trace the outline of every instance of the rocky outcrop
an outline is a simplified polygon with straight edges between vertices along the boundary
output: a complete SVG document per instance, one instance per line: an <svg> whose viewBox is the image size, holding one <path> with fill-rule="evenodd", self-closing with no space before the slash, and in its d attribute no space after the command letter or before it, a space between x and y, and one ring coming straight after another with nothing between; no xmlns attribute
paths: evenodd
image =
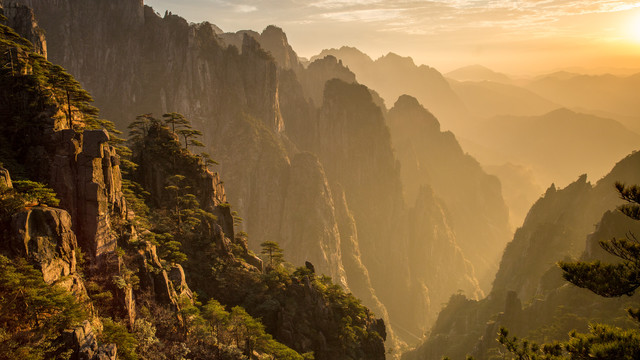
<svg viewBox="0 0 640 360"><path fill-rule="evenodd" d="M10 175L8 170L0 167L0 187L4 187L11 188L13 187Z"/></svg>
<svg viewBox="0 0 640 360"><path fill-rule="evenodd" d="M81 325L71 330L67 330L62 334L68 347L73 350L73 354L71 356L70 360L118 360L116 344L99 345L96 335L91 325L87 320Z"/></svg>
<svg viewBox="0 0 640 360"><path fill-rule="evenodd" d="M75 221L74 226L80 246L94 259L115 250L116 238L111 230L111 224L114 219L127 219L126 203L121 188L121 176L118 157L114 148L108 142L110 137L105 130L87 130L80 134L72 130L62 130L53 135L53 145L49 156L38 159L40 163L48 161L50 172L47 181L60 197L61 207L68 209ZM40 157L45 154L39 153L32 156Z"/></svg>
<svg viewBox="0 0 640 360"><path fill-rule="evenodd" d="M359 83L363 84L378 92L387 103L391 104L403 94L407 94L416 98L442 122L446 129L454 130L463 129L468 116L465 106L444 77L435 69L425 65L416 65L412 58L390 53L375 60L355 48L345 46L339 49L332 49L324 50L318 55L311 58L312 61L330 55L335 56L357 76Z"/></svg>
<svg viewBox="0 0 640 360"><path fill-rule="evenodd" d="M44 35L44 30L38 26L33 10L27 6L14 3L10 1L5 1L6 5L4 6L0 2L0 6L4 15L7 19L6 24L20 34L25 38L30 41L34 48L35 52L47 58L47 46L46 39Z"/></svg>
<svg viewBox="0 0 640 360"><path fill-rule="evenodd" d="M77 246L76 237L72 229L71 217L66 210L44 207L35 207L21 212L13 216L11 227L13 232L11 243L11 247L16 254L24 257L37 264L42 271L45 282L50 284L65 276L76 272L76 252Z"/></svg>
<svg viewBox="0 0 640 360"><path fill-rule="evenodd" d="M332 79L339 79L348 83L356 83L356 75L343 65L342 61L331 55L327 55L326 57L317 59L308 65L305 71L298 75L300 83L302 86L307 97L311 99L316 106L321 106L323 99L323 92L326 82Z"/></svg>
<svg viewBox="0 0 640 360"><path fill-rule="evenodd" d="M449 294L461 287L472 296L480 294L472 268L462 255L441 205L433 196L422 196L413 209L406 206L403 200L400 176L392 150L390 133L384 122L381 109L373 103L371 94L366 87L334 79L327 82L324 100L317 127L309 133L316 136L317 152L325 167L327 177L342 185L350 212L355 220L362 262L367 268L375 293L388 310L392 324L397 324L395 330L406 342L416 342L427 328L438 309L430 304L443 302ZM351 233L347 221L342 226L347 234Z"/></svg>

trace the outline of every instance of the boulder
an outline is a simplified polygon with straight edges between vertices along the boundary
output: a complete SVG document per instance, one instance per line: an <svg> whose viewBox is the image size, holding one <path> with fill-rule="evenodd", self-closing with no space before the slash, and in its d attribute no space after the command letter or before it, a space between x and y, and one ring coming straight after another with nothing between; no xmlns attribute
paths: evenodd
<svg viewBox="0 0 640 360"><path fill-rule="evenodd" d="M17 213L12 218L10 247L15 254L26 257L41 268L45 282L50 284L64 277L76 272L76 256L75 251L77 247L76 237L72 229L71 217L66 210L37 206Z"/></svg>

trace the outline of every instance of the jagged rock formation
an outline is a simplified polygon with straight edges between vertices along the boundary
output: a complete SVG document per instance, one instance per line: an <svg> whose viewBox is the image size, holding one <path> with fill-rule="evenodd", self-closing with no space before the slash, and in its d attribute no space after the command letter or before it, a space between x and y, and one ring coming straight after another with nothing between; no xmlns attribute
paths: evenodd
<svg viewBox="0 0 640 360"><path fill-rule="evenodd" d="M401 175L404 187L405 198L408 203L414 203L420 189L426 185L430 186L437 197L441 198L450 216L449 221L463 252L473 265L484 290L489 291L491 281L497 269L497 262L503 248L510 236L508 210L502 199L500 183L495 177L486 174L475 159L463 152L454 135L450 132L441 132L438 120L427 110L422 107L415 98L405 95L399 97L394 106L388 113L387 120L396 152L401 164Z"/></svg>
<svg viewBox="0 0 640 360"><path fill-rule="evenodd" d="M33 7L43 26L52 36L48 38L50 58L68 68L95 97L103 115L116 121L120 127L140 114L176 111L191 119L195 127L203 131L208 152L220 163L218 169L224 176L226 195L233 207L244 219L240 229L249 233L249 248L256 250L261 241L282 241L286 257L297 265L310 260L318 272L329 272L337 281L345 278L348 287L380 316L403 316L397 325L407 328L414 335L402 335L410 342L419 338L438 309L436 304L424 310L424 303L439 304L460 287L468 294L479 294L475 276L458 247L442 204L432 197L424 195L413 211L404 205L400 179L384 119L383 101L366 87L346 83L354 81L353 74L335 58L324 59L303 69L281 30L271 26L261 34L249 32L220 36L210 24L189 25L185 20L171 14L161 17L138 1L91 4L76 0L67 0L60 4L37 0L19 1ZM301 223L291 224L291 220L300 220L297 211L319 207L323 209ZM410 219L439 225L441 231L406 223ZM420 68L421 73L426 72L447 86L446 81L431 69ZM323 250L313 258L304 243ZM307 150L317 156L319 164L300 154ZM404 273L386 272L389 267L411 268ZM91 55L85 55L81 44L92 44ZM95 74L110 73L110 80L102 81ZM406 314L422 312L429 315L417 319ZM386 332L390 340L396 339L391 329ZM224 236L217 238L221 247L225 246ZM337 76L347 82L329 81ZM157 189L163 185L143 182ZM418 251L410 257L408 252L415 247ZM433 253L445 254L435 261ZM386 309L388 302L393 303L394 310ZM84 40L77 39L78 32L83 32ZM303 197L293 195L310 191ZM128 83L116 89L116 83ZM90 13L91 25L85 21Z"/></svg>
<svg viewBox="0 0 640 360"><path fill-rule="evenodd" d="M1 247L3 251L25 258L41 270L44 281L48 284L60 286L73 293L84 302L90 302L82 277L78 274L76 255L78 248L76 237L71 227L71 217L67 211L60 209L37 206L31 208L27 208L13 215L10 226ZM94 325L86 319L82 326L67 330L62 336L67 348L72 350L72 359L107 360L117 360L117 347L113 344L99 344L93 332L93 326L101 326L99 320L93 318ZM10 173L5 169L0 169L4 182L2 186L11 187Z"/></svg>
<svg viewBox="0 0 640 360"><path fill-rule="evenodd" d="M286 70L292 70L297 73L302 70L302 66L299 61L298 56L288 42L287 37L281 28L273 25L269 25L260 33L249 30L239 31L235 33L225 33L219 34L221 39L228 45L233 46L242 50L243 39L245 35L252 37L259 43L263 49L269 52L279 66Z"/></svg>
<svg viewBox="0 0 640 360"><path fill-rule="evenodd" d="M414 209L407 208L403 200L399 173L391 145L391 139L380 108L373 103L372 96L366 87L334 79L327 82L323 105L320 111L320 121L307 144L317 144L316 151L325 165L327 176L340 184L344 190L346 199L356 222L363 263L367 268L377 295L387 307L393 324L403 331L402 338L411 342L421 335L437 310L431 303L439 303L447 297L441 294L457 291L458 285L470 294L477 294L479 289L471 268L457 247L455 238L447 223L447 219L434 197L424 196L418 199ZM396 279L407 279L403 283Z"/></svg>
<svg viewBox="0 0 640 360"><path fill-rule="evenodd" d="M452 89L446 79L436 69L423 65L417 66L410 57L404 57L391 53L374 60L356 48L344 47L338 49L323 50L320 54L311 58L312 61L316 59L331 55L342 61L349 69L355 73L359 82L377 91L388 104L394 103L401 95L405 94L415 97L439 119L447 129L456 131L464 127L464 120L468 115L464 105Z"/></svg>
<svg viewBox="0 0 640 360"><path fill-rule="evenodd" d="M626 298L604 299L587 290L574 287L562 279L560 269L555 265L557 261L581 257L586 260L597 258L610 260L596 244L600 241L640 231L640 224L613 210L622 201L617 197L614 187L616 180L631 184L640 183L640 154L634 153L618 163L608 175L593 185L587 182L585 176L563 189L557 189L552 185L545 194L531 209L522 227L516 231L513 241L507 246L491 292L485 299L479 301L469 300L460 295L453 296L441 313L427 340L415 350L406 354L402 359L436 359L446 355L454 359L463 358L467 353L479 358L488 358L498 345L495 339L499 326L506 326L517 336L527 336L537 341L562 340L567 336L568 331L574 328L585 331L589 322L597 321L629 326L621 315L629 302L638 301Z"/></svg>
<svg viewBox="0 0 640 360"><path fill-rule="evenodd" d="M147 239L154 236L147 228L155 219L139 219L127 205L123 192L129 191L129 199L139 209L146 207L131 189L131 179L127 179L129 188L124 188L119 166L120 159L105 130L90 130L98 123L82 103L58 101L53 75L61 72L42 57L33 55L27 43L3 26L3 46L11 47L23 60L16 72L2 72L3 81L13 81L16 86L2 89L0 128L13 143L2 143L0 159L29 179L36 179L53 188L60 198L60 205L68 210L37 207L17 211L13 218L9 241L4 241L4 228L2 245L40 267L47 282L65 283L70 277L83 290L82 278L76 276L76 237L71 228L77 229L79 247L88 255L84 278L91 284L90 299L82 299L91 307L91 300L101 304L101 315L114 318L107 323L111 331L137 331L139 317L150 326L152 339L157 328L149 323L151 310L162 316L157 323L170 329L185 329L191 317L178 311L193 306L193 293L186 281L192 279L208 298L213 293L228 306L244 305L250 313L263 318L271 333L300 352L314 352L317 359L384 359L385 325L353 297L327 279L319 276L284 272L262 273L262 262L249 252L245 239L234 234L234 221L219 177L208 170L203 160L182 147L174 132L156 122L135 150L144 147L144 156L134 153L134 157L143 161L136 174L143 185L161 189L149 199L160 205L170 197L164 192L168 174L180 173L188 181L198 214L202 214L199 242L190 245L206 262L190 261L187 269L160 258L158 249ZM100 347L96 340L95 327L86 322L81 326L70 330L63 335L73 358L94 359L115 359L117 349L112 345ZM234 309L236 318L242 317L246 331L258 331L259 340L272 348L258 350L300 355L266 335L262 326L242 309ZM301 154L300 165L292 168L292 177L305 176L306 172L322 178L322 168L306 162ZM11 181L7 171L1 171L4 186L1 200L12 199L22 201L19 194L6 192ZM236 328L235 353L239 356L242 343L247 356L255 356L249 340L239 340ZM244 52L263 51L249 43ZM114 322L119 319L126 323L129 329ZM170 334L169 343L182 334ZM53 87L54 97L43 94ZM11 97L25 100L15 104ZM32 78L40 82L30 87ZM348 326L343 321L351 315ZM332 200L331 193L322 195ZM340 252L339 242L334 250Z"/></svg>
<svg viewBox="0 0 640 360"><path fill-rule="evenodd" d="M47 57L47 45L43 29L39 27L36 21L34 13L30 7L13 3L8 4L8 6L3 6L1 1L0 3L0 7L2 7L4 16L7 18L7 24L25 38L30 41L34 48L35 52L44 56Z"/></svg>
<svg viewBox="0 0 640 360"><path fill-rule="evenodd" d="M324 84L328 81L335 78L348 83L356 83L356 76L337 59L333 56L329 55L323 58L320 58L314 61L307 66L306 71L299 73L300 82L306 95L311 98L314 104L321 105L323 100L324 88Z"/></svg>

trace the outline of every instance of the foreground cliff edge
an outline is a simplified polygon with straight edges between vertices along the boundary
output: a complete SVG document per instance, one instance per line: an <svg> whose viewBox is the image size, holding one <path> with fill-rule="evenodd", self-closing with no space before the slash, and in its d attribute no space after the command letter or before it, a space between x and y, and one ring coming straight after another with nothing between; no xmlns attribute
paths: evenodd
<svg viewBox="0 0 640 360"><path fill-rule="evenodd" d="M246 234L233 229L241 219L230 209L220 177L208 170L206 156L189 152L188 135L181 143L178 130L169 116L161 120L144 115L133 125L129 151L117 137L109 123L98 119L90 97L68 73L45 60L44 41L33 46L7 26L1 25L2 68L0 93L1 231L1 284L8 292L17 279L24 279L12 313L3 318L3 357L102 359L169 359L173 358L384 359L385 324L327 277L316 275L312 264L297 269L270 261L266 265L247 248ZM31 24L34 35L39 33L29 9L13 5L5 10L12 23ZM34 268L42 275L41 281L34 278ZM53 303L42 300L60 298L65 301Z"/></svg>

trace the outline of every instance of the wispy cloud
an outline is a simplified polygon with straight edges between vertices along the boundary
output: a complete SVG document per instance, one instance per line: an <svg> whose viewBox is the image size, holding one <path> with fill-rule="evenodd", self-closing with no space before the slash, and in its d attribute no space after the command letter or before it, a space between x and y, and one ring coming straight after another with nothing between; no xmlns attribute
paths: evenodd
<svg viewBox="0 0 640 360"><path fill-rule="evenodd" d="M364 9L360 10L347 11L335 12L329 12L318 15L319 17L330 20L349 22L357 21L364 22L375 22L392 20L397 19L402 17L402 11L397 9Z"/></svg>
<svg viewBox="0 0 640 360"><path fill-rule="evenodd" d="M241 13L248 13L253 12L258 10L258 8L256 6L244 4L237 4L239 5L234 5L234 11Z"/></svg>

